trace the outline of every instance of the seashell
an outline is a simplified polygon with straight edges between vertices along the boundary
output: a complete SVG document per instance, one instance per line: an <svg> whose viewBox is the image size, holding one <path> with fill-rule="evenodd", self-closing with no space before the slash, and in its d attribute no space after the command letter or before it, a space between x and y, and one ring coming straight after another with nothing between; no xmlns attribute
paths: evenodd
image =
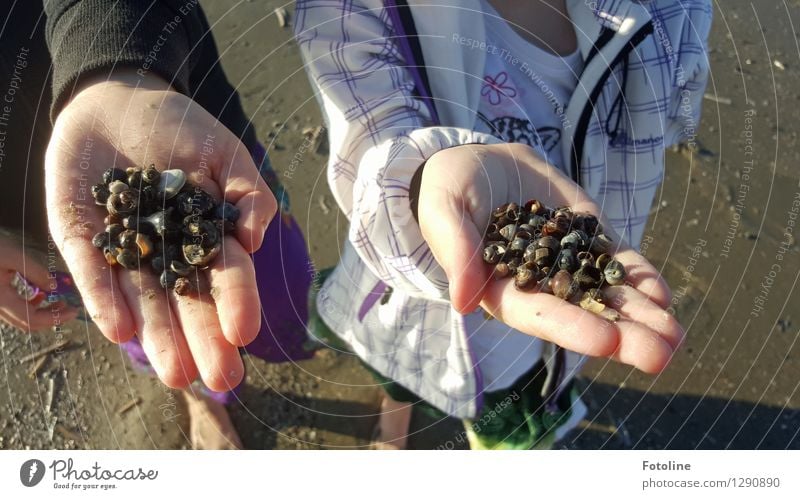
<svg viewBox="0 0 800 499"><path fill-rule="evenodd" d="M533 239L533 233L523 230L521 230L518 226L518 229L515 235L515 239L520 238L518 239L523 239L527 241L529 241Z"/></svg>
<svg viewBox="0 0 800 499"><path fill-rule="evenodd" d="M573 279L582 290L586 290L599 287L602 283L602 275L599 269L590 265L586 265L579 268L573 275Z"/></svg>
<svg viewBox="0 0 800 499"><path fill-rule="evenodd" d="M92 241L92 245L97 248L102 248L108 246L110 240L108 232L99 232L93 236Z"/></svg>
<svg viewBox="0 0 800 499"><path fill-rule="evenodd" d="M514 238L517 231L517 224L508 224L504 226L499 230L500 235L507 241L511 242Z"/></svg>
<svg viewBox="0 0 800 499"><path fill-rule="evenodd" d="M607 263L603 272L606 282L611 285L618 285L623 284L626 276L626 272L623 265L617 259L613 259Z"/></svg>
<svg viewBox="0 0 800 499"><path fill-rule="evenodd" d="M514 282L516 289L521 290L526 290L534 287L542 276L541 272L536 264L530 263L525 263L516 270Z"/></svg>
<svg viewBox="0 0 800 499"><path fill-rule="evenodd" d="M152 186L157 186L161 176L160 172L156 169L155 165L151 164L142 171L142 180L146 183Z"/></svg>
<svg viewBox="0 0 800 499"><path fill-rule="evenodd" d="M121 169L117 168L110 168L103 172L101 179L104 184L108 185L115 181L127 181L127 176L126 172Z"/></svg>
<svg viewBox="0 0 800 499"><path fill-rule="evenodd" d="M613 245L613 240L604 234L598 234L591 240L590 247L591 252L596 255L604 253L610 253L612 249Z"/></svg>
<svg viewBox="0 0 800 499"><path fill-rule="evenodd" d="M483 255L483 259L486 263L494 265L501 261L506 251L505 246L498 243L494 243L489 245L484 248Z"/></svg>
<svg viewBox="0 0 800 499"><path fill-rule="evenodd" d="M554 295L564 300L568 300L578 292L578 283L574 280L572 275L567 270L560 270L551 278L549 283Z"/></svg>
<svg viewBox="0 0 800 499"><path fill-rule="evenodd" d="M533 215L539 215L543 214L544 210L543 204L539 201L535 199L530 199L532 200L527 201L524 206L525 210L529 212Z"/></svg>
<svg viewBox="0 0 800 499"><path fill-rule="evenodd" d="M525 223L522 224L518 226L518 232L521 232L526 233L529 235L533 235L536 231L537 229L529 224Z"/></svg>
<svg viewBox="0 0 800 499"><path fill-rule="evenodd" d="M536 229L540 230L546 222L546 218L540 215L534 215L536 214L530 216L526 222L526 224L532 226Z"/></svg>
<svg viewBox="0 0 800 499"><path fill-rule="evenodd" d="M121 248L128 249L132 249L136 248L136 238L138 233L134 230L126 229L118 235L118 241Z"/></svg>
<svg viewBox="0 0 800 499"><path fill-rule="evenodd" d="M177 280L179 276L171 270L167 269L161 273L159 281L161 286L166 289L170 289L174 287Z"/></svg>
<svg viewBox="0 0 800 499"><path fill-rule="evenodd" d="M155 273L160 275L165 269L164 260L163 256L158 254L152 258L151 263L151 267L155 272Z"/></svg>
<svg viewBox="0 0 800 499"><path fill-rule="evenodd" d="M536 243L530 243L525 249L523 253L523 262L534 262L535 258L535 252L538 247Z"/></svg>
<svg viewBox="0 0 800 499"><path fill-rule="evenodd" d="M240 210L234 205L228 202L222 202L214 210L213 217L223 221L222 226L222 231L234 231L236 223L240 217Z"/></svg>
<svg viewBox="0 0 800 499"><path fill-rule="evenodd" d="M590 252L586 251L582 251L577 254L577 259L580 266L584 266L588 265L590 266L594 265L594 256Z"/></svg>
<svg viewBox="0 0 800 499"><path fill-rule="evenodd" d="M135 239L135 244L138 249L140 257L145 258L149 257L154 251L154 246L150 238L146 235L141 233L137 233Z"/></svg>
<svg viewBox="0 0 800 499"><path fill-rule="evenodd" d="M612 259L610 255L606 253L602 253L596 257L595 261L595 265L599 270L604 271L607 265Z"/></svg>
<svg viewBox="0 0 800 499"><path fill-rule="evenodd" d="M130 188L124 181L116 180L111 182L108 186L109 192L111 194L118 194L127 190Z"/></svg>
<svg viewBox="0 0 800 499"><path fill-rule="evenodd" d="M591 288L584 292L584 297L588 295L591 299L601 303L605 303L605 295L601 288Z"/></svg>
<svg viewBox="0 0 800 499"><path fill-rule="evenodd" d="M618 321L620 317L618 311L608 307L595 297L594 291L599 292L599 289L591 289L584 293L581 298L579 305L584 309L601 316L605 319L614 322Z"/></svg>
<svg viewBox="0 0 800 499"><path fill-rule="evenodd" d="M125 229L121 224L111 224L106 227L106 231L109 235L109 240L114 242Z"/></svg>
<svg viewBox="0 0 800 499"><path fill-rule="evenodd" d="M539 292L549 294L554 294L551 285L551 277L546 276L540 280L537 286L536 290Z"/></svg>
<svg viewBox="0 0 800 499"><path fill-rule="evenodd" d="M152 231L159 236L164 237L169 237L179 231L179 225L172 220L173 207L170 207L165 210L154 213L144 219L140 219L140 223L143 220L152 227Z"/></svg>
<svg viewBox="0 0 800 499"><path fill-rule="evenodd" d="M124 216L129 215L136 211L138 207L138 190L133 189L129 189L118 193L112 193L107 200L106 207L110 214Z"/></svg>
<svg viewBox="0 0 800 499"><path fill-rule="evenodd" d="M183 254L186 262L193 266L206 267L219 253L221 249L221 244L217 243L216 245L206 248L199 244L195 244L190 241L182 246Z"/></svg>
<svg viewBox="0 0 800 499"><path fill-rule="evenodd" d="M563 248L569 247L577 249L579 252L588 249L590 238L581 230L577 229L570 232L561 239L560 243Z"/></svg>
<svg viewBox="0 0 800 499"><path fill-rule="evenodd" d="M107 263L112 266L117 264L117 255L119 248L111 246L107 246L103 248L103 253Z"/></svg>
<svg viewBox="0 0 800 499"><path fill-rule="evenodd" d="M552 265L554 259L554 255L553 251L548 248L540 248L535 249L534 258L534 263L541 267L548 267Z"/></svg>
<svg viewBox="0 0 800 499"><path fill-rule="evenodd" d="M175 281L174 285L174 289L177 294L183 296L190 294L193 291L194 287L191 280L185 277L178 277Z"/></svg>
<svg viewBox="0 0 800 499"><path fill-rule="evenodd" d="M103 206L107 203L108 198L110 195L110 191L106 184L96 184L91 187L91 193L95 201L95 204Z"/></svg>
<svg viewBox="0 0 800 499"><path fill-rule="evenodd" d="M493 275L495 279L502 279L507 277L511 274L511 270L508 263L504 262L499 262L501 263L496 264L494 268Z"/></svg>
<svg viewBox="0 0 800 499"><path fill-rule="evenodd" d="M553 218L564 218L571 222L573 217L573 211L568 207L562 207L555 210L553 214Z"/></svg>
<svg viewBox="0 0 800 499"><path fill-rule="evenodd" d="M515 273L518 268L522 265L523 265L523 261L519 257L515 257L511 259L510 259L508 263L509 268L511 272L511 273Z"/></svg>
<svg viewBox="0 0 800 499"><path fill-rule="evenodd" d="M560 238L566 234L570 227L570 221L565 218L552 218L546 222L542 228L542 233L545 235L554 236Z"/></svg>
<svg viewBox="0 0 800 499"><path fill-rule="evenodd" d="M501 241L505 240L499 231L500 227L496 224L492 223L487 228L484 238L484 240L489 241Z"/></svg>
<svg viewBox="0 0 800 499"><path fill-rule="evenodd" d="M186 276L190 274L192 270L192 267L184 261L177 259L170 261L170 267L168 268L180 276Z"/></svg>
<svg viewBox="0 0 800 499"><path fill-rule="evenodd" d="M129 186L139 189L141 189L143 181L142 170L141 168L129 168L125 171L128 175L127 182Z"/></svg>
<svg viewBox="0 0 800 499"><path fill-rule="evenodd" d="M493 219L498 219L504 216L506 216L505 215L510 204L511 203L506 203L504 204L499 206L492 211L492 215L491 215Z"/></svg>
<svg viewBox="0 0 800 499"><path fill-rule="evenodd" d="M518 256L523 254L525 250L529 244L529 240L520 237L516 237L510 244L507 249L513 254Z"/></svg>
<svg viewBox="0 0 800 499"><path fill-rule="evenodd" d="M550 236L543 236L537 240L537 246L541 248L547 248L554 252L558 251L560 248L560 244L557 238Z"/></svg>
<svg viewBox="0 0 800 499"><path fill-rule="evenodd" d="M158 184L158 191L164 199L170 199L179 193L186 183L186 175L182 170L176 169L171 169L161 172Z"/></svg>
<svg viewBox="0 0 800 499"><path fill-rule="evenodd" d="M109 214L104 218L104 225L120 224L123 220L119 215L115 215Z"/></svg>
<svg viewBox="0 0 800 499"><path fill-rule="evenodd" d="M179 193L176 198L177 207L179 212L184 215L196 215L200 216L204 215L212 210L216 207L216 202L211 195L201 189L197 188L196 189Z"/></svg>
<svg viewBox="0 0 800 499"><path fill-rule="evenodd" d="M587 213L578 213L573 218L573 225L576 229L580 229L590 237L596 234L599 227L599 221L594 215Z"/></svg>
<svg viewBox="0 0 800 499"><path fill-rule="evenodd" d="M205 247L210 247L220 242L220 235L216 225L212 221L204 219L198 219L193 215L189 215L184 220L184 233L191 238L193 243L200 244Z"/></svg>
<svg viewBox="0 0 800 499"><path fill-rule="evenodd" d="M518 204L512 202L507 205L505 215L507 218L513 222L517 222L519 219L522 212Z"/></svg>
<svg viewBox="0 0 800 499"><path fill-rule="evenodd" d="M576 252L571 248L562 249L557 258L557 264L558 268L562 270L566 270L570 272L575 272L579 267L577 256Z"/></svg>
<svg viewBox="0 0 800 499"><path fill-rule="evenodd" d="M127 269L137 269L139 266L139 260L138 256L134 250L123 248L119 250L116 256L117 262L122 266Z"/></svg>

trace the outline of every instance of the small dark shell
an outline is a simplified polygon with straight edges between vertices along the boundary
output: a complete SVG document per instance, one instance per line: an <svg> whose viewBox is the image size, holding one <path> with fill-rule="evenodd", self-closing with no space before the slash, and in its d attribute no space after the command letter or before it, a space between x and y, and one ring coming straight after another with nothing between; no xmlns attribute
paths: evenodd
<svg viewBox="0 0 800 499"><path fill-rule="evenodd" d="M527 201L524 206L525 210L529 212L533 215L539 215L543 214L544 210L543 204L539 201L535 199L530 199L532 200Z"/></svg>
<svg viewBox="0 0 800 499"><path fill-rule="evenodd" d="M534 238L533 233L529 232L530 231L523 230L519 227L515 235L515 239L522 239L528 241L532 240Z"/></svg>
<svg viewBox="0 0 800 499"><path fill-rule="evenodd" d="M114 181L127 181L127 176L126 172L121 169L117 168L110 168L103 172L102 177L102 182L107 185Z"/></svg>
<svg viewBox="0 0 800 499"><path fill-rule="evenodd" d="M590 246L590 251L596 255L604 253L610 253L613 248L613 242L611 238L604 234L597 234L592 240Z"/></svg>
<svg viewBox="0 0 800 499"><path fill-rule="evenodd" d="M493 210L492 215L491 215L493 219L498 219L504 216L506 216L505 215L510 204L511 203L506 203L504 204L499 206Z"/></svg>
<svg viewBox="0 0 800 499"><path fill-rule="evenodd" d="M532 289L543 275L536 264L526 263L521 266L516 270L514 282L516 289L523 290Z"/></svg>
<svg viewBox="0 0 800 499"><path fill-rule="evenodd" d="M107 203L108 197L110 196L110 192L106 184L96 184L91 187L91 192L96 204L103 206Z"/></svg>
<svg viewBox="0 0 800 499"><path fill-rule="evenodd" d="M142 233L137 233L135 240L135 243L138 250L139 256L142 258L146 258L153 254L155 248L153 243L151 239L146 235Z"/></svg>
<svg viewBox="0 0 800 499"><path fill-rule="evenodd" d="M116 258L120 248L109 246L103 247L103 253L107 263L110 265L116 265L118 262Z"/></svg>
<svg viewBox="0 0 800 499"><path fill-rule="evenodd" d="M519 258L512 258L508 263L509 268L512 273L515 273L518 268L522 265L523 265L523 261Z"/></svg>
<svg viewBox="0 0 800 499"><path fill-rule="evenodd" d="M206 248L199 244L188 243L183 245L183 254L186 262L193 266L206 267L219 253L221 249L221 244L218 244L209 248Z"/></svg>
<svg viewBox="0 0 800 499"><path fill-rule="evenodd" d="M562 207L557 209L556 209L553 215L553 218L564 218L571 222L573 217L573 211L568 207Z"/></svg>
<svg viewBox="0 0 800 499"><path fill-rule="evenodd" d="M169 289L173 288L179 276L171 270L165 270L161 273L159 281L162 288Z"/></svg>
<svg viewBox="0 0 800 499"><path fill-rule="evenodd" d="M604 271L607 265L612 259L612 257L606 253L604 253L597 256L595 260L595 265L599 270Z"/></svg>
<svg viewBox="0 0 800 499"><path fill-rule="evenodd" d="M534 262L535 258L535 252L538 248L536 243L530 243L526 248L523 253L523 261L528 262Z"/></svg>
<svg viewBox="0 0 800 499"><path fill-rule="evenodd" d="M546 274L544 278L540 279L536 288L538 292L549 294L553 294L553 290L551 286L551 282L552 278Z"/></svg>
<svg viewBox="0 0 800 499"><path fill-rule="evenodd" d="M584 231L587 235L591 236L595 235L599 226L598 219L594 215L587 213L581 213L575 215L573 219L573 224L575 228Z"/></svg>
<svg viewBox="0 0 800 499"><path fill-rule="evenodd" d="M541 215L534 214L529 217L527 221L527 225L534 227L534 229L540 230L547 221L545 217Z"/></svg>
<svg viewBox="0 0 800 499"><path fill-rule="evenodd" d="M537 229L529 224L525 223L522 224L518 226L518 232L522 232L527 233L531 236Z"/></svg>
<svg viewBox="0 0 800 499"><path fill-rule="evenodd" d="M566 234L570 227L570 221L565 218L552 218L545 223L542 229L542 233L546 235L554 236L558 238L562 237Z"/></svg>
<svg viewBox="0 0 800 499"><path fill-rule="evenodd" d="M108 245L110 240L108 232L100 232L96 234L92 239L92 243L94 247L98 248L102 248Z"/></svg>
<svg viewBox="0 0 800 499"><path fill-rule="evenodd" d="M551 278L549 283L554 295L562 299L567 300L573 297L578 290L578 283L576 283L572 276L568 271L560 270Z"/></svg>
<svg viewBox="0 0 800 499"><path fill-rule="evenodd" d="M517 224L508 224L501 228L499 232L502 237L509 242L513 240L517 231Z"/></svg>
<svg viewBox="0 0 800 499"><path fill-rule="evenodd" d="M504 241L504 237L500 234L498 224L491 223L487 228L484 238L484 240L489 242L496 241Z"/></svg>
<svg viewBox="0 0 800 499"><path fill-rule="evenodd" d="M223 202L216 207L214 211L214 219L223 220L222 229L226 232L234 231L236 223L240 217L240 210L232 204L228 202Z"/></svg>
<svg viewBox="0 0 800 499"><path fill-rule="evenodd" d="M487 264L495 265L501 261L505 253L505 247L498 244L490 244L484 248L483 255L483 259Z"/></svg>
<svg viewBox="0 0 800 499"><path fill-rule="evenodd" d="M558 239L552 236L543 236L537 240L537 246L543 248L547 248L554 252L558 251L560 248L560 244Z"/></svg>
<svg viewBox="0 0 800 499"><path fill-rule="evenodd" d="M108 199L106 205L108 212L115 215L125 216L134 213L138 207L138 201L139 191L135 189L130 189L117 193L111 194Z"/></svg>
<svg viewBox="0 0 800 499"><path fill-rule="evenodd" d="M590 299L599 303L604 303L605 299L605 296L603 292L600 288L592 288L586 291L582 294L582 299Z"/></svg>
<svg viewBox="0 0 800 499"><path fill-rule="evenodd" d="M577 255L578 262L580 266L594 266L594 256L590 252L586 251L581 251Z"/></svg>
<svg viewBox="0 0 800 499"><path fill-rule="evenodd" d="M152 258L151 262L151 266L155 273L160 275L165 269L164 260L164 256L158 254Z"/></svg>
<svg viewBox="0 0 800 499"><path fill-rule="evenodd" d="M221 237L218 228L212 221L204 219L198 219L193 215L188 215L184 221L184 231L185 235L191 238L194 244L200 244L204 247L208 248L221 242Z"/></svg>
<svg viewBox="0 0 800 499"><path fill-rule="evenodd" d="M496 279L500 279L508 277L512 273L508 263L505 262L501 262L495 265L493 274Z"/></svg>
<svg viewBox="0 0 800 499"><path fill-rule="evenodd" d="M582 290L586 290L599 287L602 282L602 275L598 268L588 265L579 268L573 275L575 281Z"/></svg>
<svg viewBox="0 0 800 499"><path fill-rule="evenodd" d="M120 180L116 180L109 183L108 187L110 194L118 194L127 190L130 188L126 182Z"/></svg>
<svg viewBox="0 0 800 499"><path fill-rule="evenodd" d="M187 276L192 272L192 268L193 267L181 260L172 260L170 264L170 270L181 276Z"/></svg>
<svg viewBox="0 0 800 499"><path fill-rule="evenodd" d="M505 215L507 218L513 222L517 222L519 219L522 212L518 204L512 202L508 204Z"/></svg>
<svg viewBox="0 0 800 499"><path fill-rule="evenodd" d="M198 215L202 216L211 211L216 207L216 202L213 197L202 189L197 188L192 190L181 192L176 198L177 207L179 212L184 215Z"/></svg>
<svg viewBox="0 0 800 499"><path fill-rule="evenodd" d="M122 224L111 224L106 227L106 231L109 235L109 240L114 242L125 229Z"/></svg>
<svg viewBox="0 0 800 499"><path fill-rule="evenodd" d="M124 221L123 220L119 215L115 215L109 214L104 218L104 225L120 224Z"/></svg>
<svg viewBox="0 0 800 499"><path fill-rule="evenodd" d="M135 230L127 229L119 234L118 241L120 247L133 250L136 246L136 239L137 233Z"/></svg>
<svg viewBox="0 0 800 499"><path fill-rule="evenodd" d="M618 285L623 284L626 276L626 272L623 265L618 260L612 259L606 266L603 272L606 282L611 285Z"/></svg>
<svg viewBox="0 0 800 499"><path fill-rule="evenodd" d="M129 168L127 174L128 172L128 177L127 181L128 185L132 187L132 188L141 189L143 182L142 170L139 168L135 168L133 169Z"/></svg>
<svg viewBox="0 0 800 499"><path fill-rule="evenodd" d="M157 186L160 178L160 172L156 169L155 165L151 164L143 170L142 174L142 178L144 182L152 186Z"/></svg>
<svg viewBox="0 0 800 499"><path fill-rule="evenodd" d="M516 237L510 244L508 248L511 253L516 256L521 256L524 252L526 248L529 244L529 240L520 237Z"/></svg>
<svg viewBox="0 0 800 499"><path fill-rule="evenodd" d="M555 253L551 249L547 248L536 248L534 255L534 263L541 267L550 267L554 262Z"/></svg>
<svg viewBox="0 0 800 499"><path fill-rule="evenodd" d="M577 249L579 251L587 250L589 245L589 237L584 231L577 229L570 232L561 239L560 243L563 248L569 247Z"/></svg>
<svg viewBox="0 0 800 499"><path fill-rule="evenodd" d="M185 277L178 277L175 281L174 285L174 289L177 294L182 296L190 294L193 291L194 287L191 280Z"/></svg>
<svg viewBox="0 0 800 499"><path fill-rule="evenodd" d="M130 269L134 269L138 268L139 264L139 260L138 256L136 252L130 249L122 248L118 253L116 257L118 263L125 268Z"/></svg>
<svg viewBox="0 0 800 499"><path fill-rule="evenodd" d="M566 270L570 272L575 272L579 267L579 263L575 251L571 248L562 249L557 258L557 264L558 268L562 270Z"/></svg>

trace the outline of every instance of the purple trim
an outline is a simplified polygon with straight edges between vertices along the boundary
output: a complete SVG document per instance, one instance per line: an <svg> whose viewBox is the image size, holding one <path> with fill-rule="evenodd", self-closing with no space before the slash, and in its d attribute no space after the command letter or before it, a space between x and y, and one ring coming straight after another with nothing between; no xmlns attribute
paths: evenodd
<svg viewBox="0 0 800 499"><path fill-rule="evenodd" d="M395 31L398 49L401 55L406 62L405 68L410 72L415 83L415 86L423 102L430 112L434 124L438 125L440 122L436 109L433 103L433 97L429 95L420 72L420 67L424 72L424 67L419 66L415 60L412 50L408 42L409 34L405 32L404 25L400 17L399 8L395 0L385 0L384 3Z"/></svg>
<svg viewBox="0 0 800 499"><path fill-rule="evenodd" d="M380 299L388 289L385 283L379 280L363 301L358 313L358 321L362 323L364 318L369 311Z"/></svg>

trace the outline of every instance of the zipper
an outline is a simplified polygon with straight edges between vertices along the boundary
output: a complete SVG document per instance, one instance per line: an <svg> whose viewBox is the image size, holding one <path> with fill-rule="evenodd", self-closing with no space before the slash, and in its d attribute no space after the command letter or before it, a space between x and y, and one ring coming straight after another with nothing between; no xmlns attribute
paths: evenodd
<svg viewBox="0 0 800 499"><path fill-rule="evenodd" d="M570 172L573 180L581 186L580 166L588 128L592 112L602 90L615 67L625 58L648 36L654 32L653 21L649 21L633 35L623 50L619 52L612 62L605 70L602 76L594 87L578 121L571 148L572 152ZM611 37L604 32L598 39L598 45L602 43L604 45L610 41ZM589 53L592 57L600 51L601 47ZM587 56L587 62L591 59Z"/></svg>

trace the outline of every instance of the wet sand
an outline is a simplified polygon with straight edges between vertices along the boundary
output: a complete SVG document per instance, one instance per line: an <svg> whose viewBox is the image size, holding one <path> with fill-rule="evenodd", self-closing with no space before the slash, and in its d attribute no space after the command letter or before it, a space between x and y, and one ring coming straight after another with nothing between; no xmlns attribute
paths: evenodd
<svg viewBox="0 0 800 499"><path fill-rule="evenodd" d="M800 198L798 133L800 129L800 55L791 24L800 22L800 2L773 5L729 0L716 10L711 42L712 75L698 136L702 149L669 152L665 182L655 202L643 250L673 286L675 314L688 331L688 340L668 370L655 378L611 362L592 359L578 383L591 412L586 422L560 443L566 448L800 448L800 246L786 230L792 228L792 201ZM6 327L0 333L3 368L9 382L0 393L0 448L188 448L186 414L178 396L148 376L125 367L127 359L91 326L77 320L69 326L70 349L50 357L33 378L27 376L32 362L21 362L21 357L56 340L48 333L26 337ZM290 193L295 214L306 233L317 269L335 265L346 224L326 186L323 154L307 151L304 133L323 124L288 28L280 28L272 12L281 2L255 1L230 5L204 1L222 56L222 61ZM247 448L349 448L366 446L377 410L377 393L370 378L352 357L324 349L312 360L293 365L270 365L248 358L246 382L230 412ZM411 444L415 448L461 448L458 421L434 421L415 414Z"/></svg>

